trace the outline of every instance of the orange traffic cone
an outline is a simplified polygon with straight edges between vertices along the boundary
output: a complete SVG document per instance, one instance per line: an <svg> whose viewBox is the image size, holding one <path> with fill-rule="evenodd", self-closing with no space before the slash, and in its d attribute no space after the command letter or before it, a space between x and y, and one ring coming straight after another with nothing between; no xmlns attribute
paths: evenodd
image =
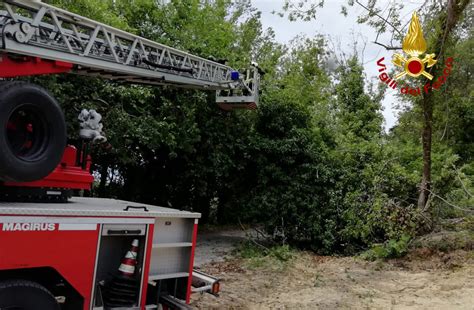
<svg viewBox="0 0 474 310"><path fill-rule="evenodd" d="M134 277L136 269L138 252L139 240L135 239L132 243L130 249L122 260L118 269L118 273L110 282L105 285L104 292L104 304L109 308L119 307L122 309L128 309L137 303L137 297L139 290L139 281L137 277Z"/></svg>
<svg viewBox="0 0 474 310"><path fill-rule="evenodd" d="M134 239L132 243L132 248L129 250L124 258L121 263L119 270L123 275L131 277L134 275L135 271L135 267L137 264L137 260L139 241L138 239Z"/></svg>

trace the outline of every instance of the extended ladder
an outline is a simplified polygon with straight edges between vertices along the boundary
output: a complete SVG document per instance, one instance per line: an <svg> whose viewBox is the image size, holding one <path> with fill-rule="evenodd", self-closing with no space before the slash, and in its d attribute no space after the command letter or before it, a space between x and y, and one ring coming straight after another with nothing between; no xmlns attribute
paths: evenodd
<svg viewBox="0 0 474 310"><path fill-rule="evenodd" d="M5 0L0 15L0 53L4 52L0 62L5 56L14 59L18 55L41 59L51 60L72 65L71 72L84 75L96 76L133 83L156 85L172 85L178 87L212 90L217 90L216 101L224 108L229 109L234 107L255 108L258 101L258 93L260 76L256 67L252 67L243 74L226 65L199 57L143 38L81 16L38 1L16 0ZM7 73L0 73L0 77L9 77Z"/></svg>

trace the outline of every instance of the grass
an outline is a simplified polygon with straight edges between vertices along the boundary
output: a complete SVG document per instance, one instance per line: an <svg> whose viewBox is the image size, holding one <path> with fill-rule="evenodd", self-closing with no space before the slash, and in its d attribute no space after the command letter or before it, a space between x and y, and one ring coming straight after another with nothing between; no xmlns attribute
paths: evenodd
<svg viewBox="0 0 474 310"><path fill-rule="evenodd" d="M290 261L295 257L296 252L287 245L267 247L259 246L254 243L250 241L245 241L239 245L235 251L237 255L244 259L245 259L245 265L250 269L254 269L267 268L279 270L285 269Z"/></svg>
<svg viewBox="0 0 474 310"><path fill-rule="evenodd" d="M320 287L324 285L324 281L323 276L319 273L318 272L315 276L314 285L314 287Z"/></svg>
<svg viewBox="0 0 474 310"><path fill-rule="evenodd" d="M360 255L364 259L371 261L374 261L379 259L383 259L398 258L404 256L408 251L409 244L411 239L409 235L405 235L397 240L393 239L389 240L383 244L374 244L371 248Z"/></svg>
<svg viewBox="0 0 474 310"><path fill-rule="evenodd" d="M424 236L416 240L413 244L413 248L426 248L441 252L449 252L459 250L474 251L474 233L470 228L469 230L453 231L443 231Z"/></svg>
<svg viewBox="0 0 474 310"><path fill-rule="evenodd" d="M427 249L433 252L442 252L446 253L458 250L474 251L474 216L466 216L458 221L446 224L438 231L412 239L408 236L404 236L397 240L389 240L382 244L375 244L368 250L359 255L361 258L366 260L375 261L402 257L412 250L419 249Z"/></svg>

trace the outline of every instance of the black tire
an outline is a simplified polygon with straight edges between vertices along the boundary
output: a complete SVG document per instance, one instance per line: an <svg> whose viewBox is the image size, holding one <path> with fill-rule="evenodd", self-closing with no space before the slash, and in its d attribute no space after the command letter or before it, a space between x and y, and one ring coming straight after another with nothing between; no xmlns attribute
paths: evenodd
<svg viewBox="0 0 474 310"><path fill-rule="evenodd" d="M31 281L21 280L12 280L10 281L0 282L0 310L59 310L60 307L55 298L46 288L39 284Z"/></svg>
<svg viewBox="0 0 474 310"><path fill-rule="evenodd" d="M39 180L51 173L60 162L65 148L67 139L65 119L62 111L55 99L44 89L36 85L17 81L0 83L0 180L19 182L27 182Z"/></svg>

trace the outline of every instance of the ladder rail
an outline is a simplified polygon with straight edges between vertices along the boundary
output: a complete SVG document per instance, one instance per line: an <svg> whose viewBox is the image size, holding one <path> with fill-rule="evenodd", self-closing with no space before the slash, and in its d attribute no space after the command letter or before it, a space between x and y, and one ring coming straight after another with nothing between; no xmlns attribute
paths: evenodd
<svg viewBox="0 0 474 310"><path fill-rule="evenodd" d="M75 73L98 76L134 83L157 85L173 85L179 87L214 90L218 91L217 100L228 102L251 102L256 104L258 100L258 85L259 76L254 73L258 70L252 67L251 74L242 76L230 67L141 37L96 21L38 1L18 0L6 0L0 13L0 50L10 53L68 62L75 65Z"/></svg>
<svg viewBox="0 0 474 310"><path fill-rule="evenodd" d="M58 8L39 1L23 0L5 0L5 3L17 6L22 8L39 11L44 8L54 11L56 14L61 13L60 18L65 21L74 23L79 21L84 26L94 29L99 26L109 30L112 33L128 39L132 41L138 39L150 46L156 45L170 50L177 54L185 55L221 66L230 69L232 68L229 67L183 51L150 40L127 32L111 26L68 11L63 9Z"/></svg>
<svg viewBox="0 0 474 310"><path fill-rule="evenodd" d="M206 87L226 88L230 82L230 75L232 68L140 37L112 27L54 7L40 2L16 0L5 2L6 11L2 12L5 16L3 24L3 49L11 52L54 60L69 61L82 66L107 70L130 73L126 66L138 69L146 69L147 73L138 71L137 75L149 78L156 77L167 81L184 84L194 84ZM13 13L15 8L27 9L33 14L30 18ZM152 63L163 68L157 68L145 62ZM15 22L7 24L8 17ZM39 46L39 50L32 48ZM168 70L162 67L169 67Z"/></svg>

